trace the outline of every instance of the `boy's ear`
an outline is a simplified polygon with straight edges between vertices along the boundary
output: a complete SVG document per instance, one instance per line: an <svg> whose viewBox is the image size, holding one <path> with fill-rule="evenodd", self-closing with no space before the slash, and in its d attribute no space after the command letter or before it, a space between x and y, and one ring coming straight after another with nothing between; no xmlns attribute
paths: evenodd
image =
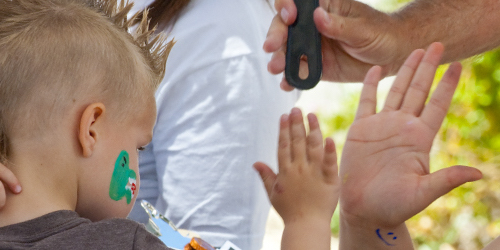
<svg viewBox="0 0 500 250"><path fill-rule="evenodd" d="M79 136L78 135L79 142L82 148L82 152L84 157L90 157L94 151L94 147L98 138L98 127L96 123L101 120L105 111L105 105L101 103L92 103L86 107L80 119Z"/></svg>

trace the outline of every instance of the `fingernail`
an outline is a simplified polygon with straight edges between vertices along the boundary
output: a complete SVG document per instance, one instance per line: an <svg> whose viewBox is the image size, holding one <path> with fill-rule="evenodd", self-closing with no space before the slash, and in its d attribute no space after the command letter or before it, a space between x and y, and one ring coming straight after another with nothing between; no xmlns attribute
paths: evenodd
<svg viewBox="0 0 500 250"><path fill-rule="evenodd" d="M320 8L321 12L320 10L322 17L323 15L323 17L325 24L329 24L331 21L331 19L328 13L322 8Z"/></svg>
<svg viewBox="0 0 500 250"><path fill-rule="evenodd" d="M287 23L289 15L289 12L284 8L283 7L280 13L282 20L286 23Z"/></svg>
<svg viewBox="0 0 500 250"><path fill-rule="evenodd" d="M281 121L284 122L286 122L288 119L288 115L287 114L283 114L281 117Z"/></svg>
<svg viewBox="0 0 500 250"><path fill-rule="evenodd" d="M19 185L18 185L14 188L14 192L16 193L20 193L22 190L21 186Z"/></svg>
<svg viewBox="0 0 500 250"><path fill-rule="evenodd" d="M317 120L315 119L316 117L316 115L312 113L308 113L307 116L309 122Z"/></svg>

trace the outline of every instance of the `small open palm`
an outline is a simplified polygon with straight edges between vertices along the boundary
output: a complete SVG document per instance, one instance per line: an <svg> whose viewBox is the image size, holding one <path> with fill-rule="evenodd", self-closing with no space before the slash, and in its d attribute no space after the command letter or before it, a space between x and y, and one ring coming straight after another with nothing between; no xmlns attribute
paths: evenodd
<svg viewBox="0 0 500 250"><path fill-rule="evenodd" d="M460 63L453 63L443 77L428 103L426 102L436 69L443 53L443 45L434 42L427 51L417 50L412 53L398 73L382 111L376 114L376 91L381 72L381 67L374 67L367 73L355 121L349 131L341 160L339 177L342 183L340 201L343 213L365 222L369 222L386 227L397 226L425 208L436 199L463 183L480 179L482 174L476 169L462 166L456 166L443 169L434 173L429 172L429 154L434 138L438 131L446 114L459 79L461 68Z"/></svg>
<svg viewBox="0 0 500 250"><path fill-rule="evenodd" d="M293 108L289 116L285 115L281 117L278 153L279 172L275 175L270 167L261 162L253 164L260 174L272 205L283 219L285 223L306 218L312 218L327 221L328 225L335 210L338 201L339 187L337 164L337 159L334 142L331 138L327 138L324 144L318 120L315 115L309 113L308 118L310 131L307 135L301 111L297 108Z"/></svg>

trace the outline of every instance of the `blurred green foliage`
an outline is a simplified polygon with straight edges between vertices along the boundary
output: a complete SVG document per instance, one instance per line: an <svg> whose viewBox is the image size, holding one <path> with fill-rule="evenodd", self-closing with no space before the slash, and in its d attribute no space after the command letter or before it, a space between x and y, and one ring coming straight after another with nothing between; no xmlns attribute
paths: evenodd
<svg viewBox="0 0 500 250"><path fill-rule="evenodd" d="M462 76L447 116L435 140L431 154L431 172L454 165L464 165L476 167L482 171L484 176L482 180L472 183L468 183L459 187L432 203L427 209L410 219L407 224L415 244L415 248L421 250L450 250L455 249L471 250L480 249L500 235L500 50L494 50L462 62L463 66ZM348 126L352 123L359 98L359 92L352 92L341 100L344 107L343 111L332 113L317 112L325 136L331 136L335 138L340 156ZM406 1L402 0L386 0L386 9L398 7ZM338 212L332 220L332 231L334 235L338 235ZM436 84L446 70L448 66L441 66L436 73ZM383 99L378 102L383 104Z"/></svg>
<svg viewBox="0 0 500 250"><path fill-rule="evenodd" d="M421 213L409 220L407 224L418 249L465 249L469 250L480 249L500 234L500 152L500 50L495 50L476 57L463 62L464 67L460 84L456 92L447 116L435 141L431 155L431 172L453 165L464 165L477 167L483 172L484 176L482 180L459 187L437 200ZM440 67L436 75L436 79L440 79L447 67Z"/></svg>

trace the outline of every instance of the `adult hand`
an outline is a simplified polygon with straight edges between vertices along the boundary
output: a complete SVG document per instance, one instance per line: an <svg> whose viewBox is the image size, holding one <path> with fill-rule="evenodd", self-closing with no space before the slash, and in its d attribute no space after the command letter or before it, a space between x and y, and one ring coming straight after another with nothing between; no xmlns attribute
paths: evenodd
<svg viewBox="0 0 500 250"><path fill-rule="evenodd" d="M399 67L407 56L401 47L405 44L401 39L406 39L405 32L396 18L387 14L374 9L366 4L351 0L320 0L320 7L314 11L314 21L322 37L323 69L322 80L341 82L353 82L362 81L368 69L375 65L381 65L383 75L395 74ZM296 20L297 10L293 0L275 0L275 7L278 12L269 29L267 38L263 47L266 52L272 52L273 56L268 65L268 71L274 74L278 74L284 71L286 46L288 27ZM282 89L288 91L293 89L284 78L281 84ZM307 76L307 63L301 63L300 74Z"/></svg>
<svg viewBox="0 0 500 250"><path fill-rule="evenodd" d="M429 155L433 141L447 112L460 76L461 67L460 63L452 63L438 85L427 105L425 104L432 84L435 72L443 53L443 46L439 43L433 43L426 53L422 50L414 51L399 71L381 112L376 113L376 91L381 72L380 66L372 68L366 76L356 117L348 133L340 166L340 176L342 183L340 199L341 209L341 221L350 227L367 229L368 235L366 239L372 238L377 242L385 244L377 230L395 230L404 225L405 221L425 208L434 200L466 182L478 180L483 176L479 170L463 166L454 166L430 173L429 166Z"/></svg>
<svg viewBox="0 0 500 250"><path fill-rule="evenodd" d="M20 183L14 174L4 165L0 163L0 208L1 210L4 206L6 202L6 194L7 190L6 190L4 185L7 185L9 189L12 193L16 194L21 192L21 187Z"/></svg>

